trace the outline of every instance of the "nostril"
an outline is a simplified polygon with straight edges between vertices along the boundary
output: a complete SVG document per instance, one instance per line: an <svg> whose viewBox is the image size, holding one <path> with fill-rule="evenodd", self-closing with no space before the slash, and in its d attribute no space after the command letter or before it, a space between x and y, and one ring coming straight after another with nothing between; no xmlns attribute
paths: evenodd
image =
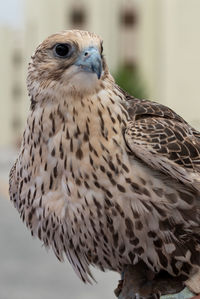
<svg viewBox="0 0 200 299"><path fill-rule="evenodd" d="M90 55L89 54L87 51L83 54L86 56Z"/></svg>

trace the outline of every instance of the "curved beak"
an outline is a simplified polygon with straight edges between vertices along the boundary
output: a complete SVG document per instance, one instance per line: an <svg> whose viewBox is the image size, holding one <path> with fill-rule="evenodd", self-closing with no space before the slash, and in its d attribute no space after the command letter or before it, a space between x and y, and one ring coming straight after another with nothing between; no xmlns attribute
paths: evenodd
<svg viewBox="0 0 200 299"><path fill-rule="evenodd" d="M89 47L85 49L81 52L81 53L77 60L76 59L75 65L80 67L82 71L89 72L96 73L96 74L99 80L101 78L102 68L102 62L100 54L98 49L94 47Z"/></svg>

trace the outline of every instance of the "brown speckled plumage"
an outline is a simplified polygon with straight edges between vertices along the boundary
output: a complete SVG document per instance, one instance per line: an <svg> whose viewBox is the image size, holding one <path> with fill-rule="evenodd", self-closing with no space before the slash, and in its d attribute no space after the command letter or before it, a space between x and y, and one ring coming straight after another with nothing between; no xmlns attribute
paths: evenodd
<svg viewBox="0 0 200 299"><path fill-rule="evenodd" d="M103 270L110 269L120 273L126 265L136 265L142 261L151 272L158 276L163 271L184 281L196 274L200 264L200 134L169 108L153 102L136 99L127 94L116 85L108 70L102 51L102 42L97 35L82 31L75 30L61 32L46 39L37 49L29 65L27 85L31 100L31 107L19 156L10 174L10 197L29 229L43 241L45 246L52 247L59 260L63 260L63 255L67 256L75 271L84 282L89 282L92 277L89 266L94 265ZM74 64L83 49L93 46L97 48L101 55L103 70L99 81L95 73L84 72ZM66 59L54 57L52 49L56 43L71 43L73 50L72 55Z"/></svg>

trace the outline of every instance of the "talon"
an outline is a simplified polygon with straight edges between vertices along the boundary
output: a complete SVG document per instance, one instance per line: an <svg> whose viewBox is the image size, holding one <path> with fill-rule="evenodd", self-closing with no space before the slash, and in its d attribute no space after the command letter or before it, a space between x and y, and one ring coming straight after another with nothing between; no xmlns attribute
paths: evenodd
<svg viewBox="0 0 200 299"><path fill-rule="evenodd" d="M119 296L122 290L123 286L124 279L123 281L123 279L118 281L118 286L117 287L114 291L114 292L116 296L116 297L120 297Z"/></svg>

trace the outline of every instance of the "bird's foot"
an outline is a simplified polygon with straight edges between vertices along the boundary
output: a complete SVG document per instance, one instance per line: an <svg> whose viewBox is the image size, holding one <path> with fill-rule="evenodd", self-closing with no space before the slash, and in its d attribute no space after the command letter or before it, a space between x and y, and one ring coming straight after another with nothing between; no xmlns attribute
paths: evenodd
<svg viewBox="0 0 200 299"><path fill-rule="evenodd" d="M128 264L124 270L124 274L123 279L119 281L119 285L115 291L115 295L120 299L159 299L163 295L179 293L184 287L184 285L181 278L176 278L172 277L166 272L161 272L157 274L148 269L145 264L141 262L133 266Z"/></svg>
<svg viewBox="0 0 200 299"><path fill-rule="evenodd" d="M118 285L116 289L115 288L114 292L116 296L116 297L120 297L119 296L122 291L123 285L123 279L122 279L118 281Z"/></svg>
<svg viewBox="0 0 200 299"><path fill-rule="evenodd" d="M155 291L155 293L152 288L153 287L152 283L154 276L153 274L152 276L152 271L148 271L148 269L145 269L145 276L143 271L141 271L141 264L137 264L136 266L132 266L130 265L126 266L125 270L123 273L122 279L119 282L118 286L115 290L115 295L120 299L159 299L160 297L160 292Z"/></svg>

